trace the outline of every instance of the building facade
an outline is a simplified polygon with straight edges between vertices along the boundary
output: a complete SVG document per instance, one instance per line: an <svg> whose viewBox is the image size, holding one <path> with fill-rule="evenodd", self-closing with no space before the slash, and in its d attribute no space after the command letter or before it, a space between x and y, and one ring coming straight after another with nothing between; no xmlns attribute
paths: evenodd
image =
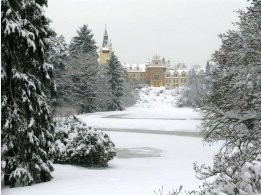
<svg viewBox="0 0 261 195"><path fill-rule="evenodd" d="M165 86L165 78L166 64L164 64L160 58L160 56L156 55L154 55L152 61L148 64L146 64L145 77L148 82L149 85L155 87Z"/></svg>
<svg viewBox="0 0 261 195"><path fill-rule="evenodd" d="M125 69L125 73L127 77L127 80L132 83L137 84L139 84L146 83L145 74L145 64L126 64L124 65Z"/></svg>
<svg viewBox="0 0 261 195"><path fill-rule="evenodd" d="M178 87L183 86L187 84L189 80L189 71L186 69L177 69L173 68L175 69L167 69L167 71L165 73L165 87L171 89Z"/></svg>

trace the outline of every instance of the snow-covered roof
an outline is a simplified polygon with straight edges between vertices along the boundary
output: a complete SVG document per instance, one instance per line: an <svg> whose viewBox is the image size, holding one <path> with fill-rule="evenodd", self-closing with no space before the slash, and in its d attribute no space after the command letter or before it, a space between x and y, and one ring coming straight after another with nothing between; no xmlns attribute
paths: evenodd
<svg viewBox="0 0 261 195"><path fill-rule="evenodd" d="M166 75L169 74L171 76L175 75L173 74L178 74L179 77L182 73L186 73L188 76L189 70L187 69L167 69L166 71Z"/></svg>
<svg viewBox="0 0 261 195"><path fill-rule="evenodd" d="M144 64L125 64L124 66L127 70L127 72L145 72L146 65Z"/></svg>
<svg viewBox="0 0 261 195"><path fill-rule="evenodd" d="M148 66L147 64L147 67L154 68L164 68L167 66L164 64L155 64L157 65L153 64L149 64Z"/></svg>
<svg viewBox="0 0 261 195"><path fill-rule="evenodd" d="M105 51L109 51L109 48L107 47L102 47L102 50Z"/></svg>

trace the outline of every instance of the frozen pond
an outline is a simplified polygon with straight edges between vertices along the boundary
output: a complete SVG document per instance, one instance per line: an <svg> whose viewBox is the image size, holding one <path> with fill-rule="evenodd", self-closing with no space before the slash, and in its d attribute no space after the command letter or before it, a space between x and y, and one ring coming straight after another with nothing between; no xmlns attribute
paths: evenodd
<svg viewBox="0 0 261 195"><path fill-rule="evenodd" d="M160 189L163 185L166 192L178 187L182 184L185 189L195 189L202 183L195 176L193 168L193 163L197 162L202 163L211 164L213 156L217 151L218 145L212 146L204 145L201 138L196 137L159 134L119 132L106 131L114 142L117 150L117 156L109 162L108 168L90 168L68 165L64 165L54 164L55 171L52 174L54 178L49 182L34 185L26 187L12 188L6 188L2 189L2 195L55 195L59 194L66 195L73 195L71 194L84 195L88 194L95 195L153 195L155 190Z"/></svg>
<svg viewBox="0 0 261 195"><path fill-rule="evenodd" d="M99 128L99 130L107 131L112 132L123 132L134 133L149 134L153 134L170 135L182 136L195 137L202 137L202 135L197 131L194 132L190 131L172 131L158 130L154 130L136 129L122 129L110 128L112 129L106 128Z"/></svg>
<svg viewBox="0 0 261 195"><path fill-rule="evenodd" d="M209 146L203 143L199 127L201 122L199 113L190 108L177 108L172 106L173 96L167 96L162 99L170 100L165 104L155 98L155 101L144 104L138 104L123 111L107 112L99 112L76 116L88 125L89 125L106 132L114 143L117 151L117 155L114 159L110 161L107 168L90 168L67 165L54 165L55 170L52 174L54 178L51 182L43 183L26 187L9 189L5 188L1 191L3 195L55 195L59 194L66 195L71 195L73 194L82 195L151 195L163 186L166 192L183 185L185 189L190 190L197 189L202 182L195 177L195 172L192 164L196 162L200 163L210 164L220 145Z"/></svg>
<svg viewBox="0 0 261 195"><path fill-rule="evenodd" d="M142 158L157 157L161 157L162 150L157 149L148 147L137 147L135 148L118 148L117 151L116 157L119 158L129 159L130 158Z"/></svg>

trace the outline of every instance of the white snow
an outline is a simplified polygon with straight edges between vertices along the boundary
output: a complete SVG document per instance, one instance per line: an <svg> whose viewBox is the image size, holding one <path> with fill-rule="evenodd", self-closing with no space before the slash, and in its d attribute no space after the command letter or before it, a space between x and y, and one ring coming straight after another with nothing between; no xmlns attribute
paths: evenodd
<svg viewBox="0 0 261 195"><path fill-rule="evenodd" d="M108 168L86 168L68 165L55 165L53 175L54 179L50 182L38 184L29 187L9 188L5 188L1 191L3 195L25 195L29 194L40 195L55 195L59 194L68 195L74 194L81 195L91 194L92 195L120 195L124 194L137 195L154 195L154 190L158 190L163 185L166 191L183 184L185 189L195 189L201 182L195 178L195 174L193 167L193 162L206 163L211 163L211 159L217 150L217 146L212 147L204 146L200 138L187 137L164 135L158 135L134 133L108 132L111 138L115 143L118 150L120 149L131 150L126 154L127 158L123 155L117 157L110 161ZM147 150L150 155L152 150L156 150L160 157L141 157L135 157L136 152L145 156ZM131 152L135 154L133 156ZM130 157L128 159L128 153Z"/></svg>
<svg viewBox="0 0 261 195"><path fill-rule="evenodd" d="M168 131L198 132L197 127L200 123L200 117L198 113L188 108L176 108L173 101L176 96L172 96L172 91L165 91L157 95L158 89L150 89L141 92L142 97L136 105L122 112L104 112L81 115L78 117L89 125L93 125L99 128L110 128L107 132L112 140L115 144L117 151L117 156L109 162L109 168L89 168L67 165L54 165L53 180L48 182L25 187L12 188L2 187L2 195L25 195L29 194L38 195L55 195L59 194L68 195L74 194L81 195L154 195L154 190L158 191L163 185L165 194L174 188L178 188L182 184L186 190L196 189L202 182L196 179L193 167L193 162L211 164L213 156L218 152L219 144L211 146L204 145L200 137L196 137L168 135ZM155 130L162 131L162 134L154 134L153 131L145 134L144 131ZM117 128L119 132L110 131ZM123 129L131 132L120 132ZM153 98L156 97L155 101L148 99ZM130 131L134 129L138 131L132 132ZM144 96L145 92L149 94ZM144 101L149 100L149 102Z"/></svg>
<svg viewBox="0 0 261 195"><path fill-rule="evenodd" d="M164 87L158 88L149 87L151 88L142 88L140 94L140 98L138 102L135 106L129 108L124 111L102 112L98 112L90 114L84 114L77 117L89 125L93 126L97 128L106 129L111 129L138 130L136 129L145 130L152 130L175 131L183 131L192 132L199 131L198 127L199 127L201 122L199 113L191 108L177 108L176 106L177 90L167 90L166 91Z"/></svg>

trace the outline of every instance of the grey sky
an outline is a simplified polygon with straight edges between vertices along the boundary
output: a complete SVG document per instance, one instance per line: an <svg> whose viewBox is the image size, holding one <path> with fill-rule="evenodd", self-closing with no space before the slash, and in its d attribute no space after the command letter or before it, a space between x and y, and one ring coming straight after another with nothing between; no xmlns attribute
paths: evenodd
<svg viewBox="0 0 261 195"><path fill-rule="evenodd" d="M248 4L246 0L49 0L49 5L46 12L48 17L53 21L52 26L58 34L64 35L68 43L75 34L77 29L85 23L91 28L98 46L101 46L105 23L107 26L108 34L112 42L115 53L123 62L130 63L144 63L156 53L163 57L171 60L172 64L179 62L183 62L189 65L197 64L204 65L211 55L220 46L220 41L217 35L224 32L233 27L231 23L237 21L237 15L234 11L245 8Z"/></svg>

